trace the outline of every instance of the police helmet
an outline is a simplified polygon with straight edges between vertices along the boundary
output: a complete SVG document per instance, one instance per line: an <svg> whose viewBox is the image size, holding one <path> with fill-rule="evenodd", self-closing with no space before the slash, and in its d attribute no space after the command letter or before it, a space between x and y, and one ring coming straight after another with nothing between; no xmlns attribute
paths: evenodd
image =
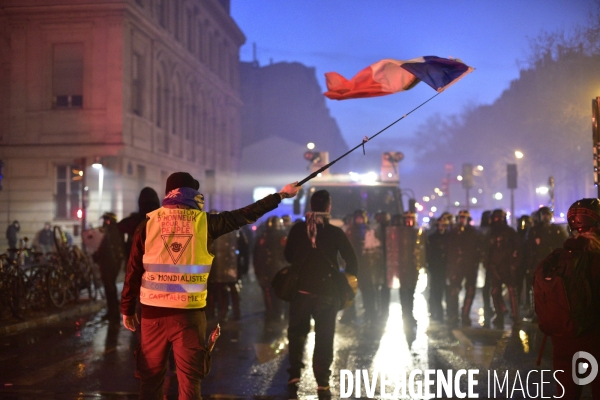
<svg viewBox="0 0 600 400"><path fill-rule="evenodd" d="M468 224L469 221L470 223L471 218L470 213L468 210L464 209L465 210L460 210L458 214L458 218L466 218Z"/></svg>
<svg viewBox="0 0 600 400"><path fill-rule="evenodd" d="M590 230L600 226L600 200L596 198L584 198L573 203L570 207L567 214L568 223L571 230L576 230L580 232Z"/></svg>
<svg viewBox="0 0 600 400"><path fill-rule="evenodd" d="M531 217L527 215L523 215L517 219L517 231L526 231L533 225L533 221Z"/></svg>

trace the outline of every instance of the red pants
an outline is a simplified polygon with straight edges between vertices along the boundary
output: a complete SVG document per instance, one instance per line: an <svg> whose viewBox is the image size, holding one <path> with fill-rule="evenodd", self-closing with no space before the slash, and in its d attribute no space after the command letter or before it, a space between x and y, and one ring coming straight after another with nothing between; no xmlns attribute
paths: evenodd
<svg viewBox="0 0 600 400"><path fill-rule="evenodd" d="M600 334L596 333L591 333L573 339L565 338L552 337L553 353L553 366L554 370L562 370L565 372L557 372L555 376L560 382L564 388L564 394L563 399L576 400L580 398L583 386L578 385L573 381L572 374L572 360L575 353L579 351L584 351L590 353L600 363ZM593 398L600 399L600 374L591 382ZM557 383L557 396L561 395L563 390Z"/></svg>
<svg viewBox="0 0 600 400"><path fill-rule="evenodd" d="M201 380L208 372L210 365L210 356L205 349L206 337L206 318L203 310L186 310L182 313L156 318L145 318L142 314L140 352L138 356L138 369L140 373L140 399L147 400L163 400L163 388L169 352L173 350L179 387L179 400L194 400L201 399Z"/></svg>

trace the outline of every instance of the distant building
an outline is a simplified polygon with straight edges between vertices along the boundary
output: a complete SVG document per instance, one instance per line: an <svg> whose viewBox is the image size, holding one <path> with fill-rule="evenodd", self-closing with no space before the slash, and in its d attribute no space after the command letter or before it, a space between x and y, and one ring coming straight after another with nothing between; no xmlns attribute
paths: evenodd
<svg viewBox="0 0 600 400"><path fill-rule="evenodd" d="M296 62L292 63L282 62L261 67L256 63L241 62L240 70L241 92L243 101L242 116L242 156L240 166L240 182L238 186L242 198L247 201L252 199L253 187L278 187L283 184L302 179L309 175L308 163L303 157L309 142L315 143L315 151L328 151L330 160L335 159L349 150L335 119L331 116L315 74L315 69ZM349 172L345 159L341 160L332 167L332 172Z"/></svg>
<svg viewBox="0 0 600 400"><path fill-rule="evenodd" d="M98 226L100 213L113 210L120 218L137 210L137 197L142 186L152 186L161 196L167 175L176 171L189 171L199 179L208 202L207 207L221 209L239 205L234 190L238 161L241 157L241 101L239 77L239 49L246 39L230 15L228 0L117 0L108 2L100 0L3 0L0 6L0 157L4 164L3 188L0 192L0 219L7 224L16 218L21 224L20 236L31 236L47 221L70 228L81 225L77 215L86 198L88 223ZM102 170L91 168L92 163L102 164Z"/></svg>

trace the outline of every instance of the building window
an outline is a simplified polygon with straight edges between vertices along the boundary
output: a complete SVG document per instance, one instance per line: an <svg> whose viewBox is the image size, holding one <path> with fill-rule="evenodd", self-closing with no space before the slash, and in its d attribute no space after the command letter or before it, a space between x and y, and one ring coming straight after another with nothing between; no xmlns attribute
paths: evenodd
<svg viewBox="0 0 600 400"><path fill-rule="evenodd" d="M74 219L78 218L77 213L81 206L81 193L83 177L83 172L79 166L73 165L56 166L56 212L55 214L56 218L70 218Z"/></svg>
<svg viewBox="0 0 600 400"><path fill-rule="evenodd" d="M132 112L138 115L142 116L142 106L143 92L142 75L143 61L142 56L134 53L132 57L132 90L131 94L132 98Z"/></svg>
<svg viewBox="0 0 600 400"><path fill-rule="evenodd" d="M63 43L63 44L53 44L52 83L53 106L56 108L81 108L83 105L83 43Z"/></svg>

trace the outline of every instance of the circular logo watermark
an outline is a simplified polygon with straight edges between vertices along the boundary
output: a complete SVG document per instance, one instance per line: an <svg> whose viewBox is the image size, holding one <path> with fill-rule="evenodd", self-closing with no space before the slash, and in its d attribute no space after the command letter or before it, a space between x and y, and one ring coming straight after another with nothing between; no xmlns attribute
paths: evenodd
<svg viewBox="0 0 600 400"><path fill-rule="evenodd" d="M578 385L586 385L592 382L596 377L598 373L598 365L597 361L594 356L587 352L583 351L579 351L574 354L572 361L572 377L574 382ZM584 374L589 374L585 377L580 379L580 376L586 375Z"/></svg>

